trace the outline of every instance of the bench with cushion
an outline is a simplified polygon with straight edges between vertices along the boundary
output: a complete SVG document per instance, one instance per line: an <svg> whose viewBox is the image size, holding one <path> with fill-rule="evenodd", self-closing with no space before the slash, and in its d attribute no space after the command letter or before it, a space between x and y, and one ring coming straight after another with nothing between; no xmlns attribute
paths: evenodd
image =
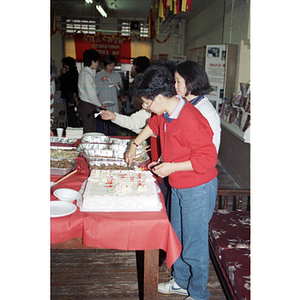
<svg viewBox="0 0 300 300"><path fill-rule="evenodd" d="M246 300L250 299L250 190L218 190L218 197L219 202L210 222L209 227L209 242L211 259L222 286L227 299L231 299Z"/></svg>

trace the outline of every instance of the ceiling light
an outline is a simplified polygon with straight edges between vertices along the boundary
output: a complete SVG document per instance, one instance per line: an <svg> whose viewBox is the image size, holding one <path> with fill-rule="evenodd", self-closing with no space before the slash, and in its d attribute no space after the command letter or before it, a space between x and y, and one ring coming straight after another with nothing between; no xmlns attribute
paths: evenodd
<svg viewBox="0 0 300 300"><path fill-rule="evenodd" d="M102 5L96 5L96 8L103 17L107 17L107 14L106 13L101 6Z"/></svg>
<svg viewBox="0 0 300 300"><path fill-rule="evenodd" d="M85 0L86 3L91 4L93 3L93 0Z"/></svg>

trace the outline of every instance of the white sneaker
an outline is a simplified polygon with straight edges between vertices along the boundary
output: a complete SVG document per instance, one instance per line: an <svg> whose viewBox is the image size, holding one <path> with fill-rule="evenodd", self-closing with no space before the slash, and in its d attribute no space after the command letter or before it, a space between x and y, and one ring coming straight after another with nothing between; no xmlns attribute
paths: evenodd
<svg viewBox="0 0 300 300"><path fill-rule="evenodd" d="M170 280L170 281L158 284L158 292L165 294L173 294L188 295L188 291L178 286L175 281L173 277Z"/></svg>

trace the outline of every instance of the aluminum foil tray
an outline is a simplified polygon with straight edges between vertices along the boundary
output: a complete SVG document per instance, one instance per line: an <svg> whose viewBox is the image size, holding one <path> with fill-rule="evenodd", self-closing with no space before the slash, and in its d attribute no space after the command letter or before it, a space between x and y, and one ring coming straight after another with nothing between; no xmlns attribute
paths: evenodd
<svg viewBox="0 0 300 300"><path fill-rule="evenodd" d="M75 159L68 159L66 160L72 163L72 167L68 168L55 168L51 167L50 170L50 175L56 175L63 176L67 174L76 168L76 163L77 163ZM55 161L62 161L65 159L59 159L53 158L50 160Z"/></svg>
<svg viewBox="0 0 300 300"><path fill-rule="evenodd" d="M50 146L50 156L51 158L70 159L74 159L78 158L79 152L77 152L75 147L68 147L54 146Z"/></svg>
<svg viewBox="0 0 300 300"><path fill-rule="evenodd" d="M85 149L84 152L84 157L98 157L111 158L115 157L114 151L110 149L101 150L97 149Z"/></svg>
<svg viewBox="0 0 300 300"><path fill-rule="evenodd" d="M90 156L92 157L85 157L86 160L88 164L91 162L103 162L103 161L118 162L125 163L125 160L121 158L109 157L94 157Z"/></svg>
<svg viewBox="0 0 300 300"><path fill-rule="evenodd" d="M72 146L77 142L77 138L71 138L61 137L63 138L55 137L50 137L50 143L53 144L63 144L67 146Z"/></svg>
<svg viewBox="0 0 300 300"><path fill-rule="evenodd" d="M109 161L105 160L107 161L92 161L89 163L89 167L91 170L94 169L102 169L99 167L103 165L106 166L112 166L117 167L114 169L118 169L117 166L121 167L128 169L126 164L125 161L118 161L112 162L114 161ZM130 169L134 169L133 165Z"/></svg>
<svg viewBox="0 0 300 300"><path fill-rule="evenodd" d="M110 138L110 141L112 145L122 145L126 147L129 145L127 144L130 144L133 140L126 139Z"/></svg>
<svg viewBox="0 0 300 300"><path fill-rule="evenodd" d="M88 143L82 143L78 145L76 150L79 152L81 152L85 150L103 150L110 149L110 145L108 144L104 144Z"/></svg>
<svg viewBox="0 0 300 300"><path fill-rule="evenodd" d="M100 133L87 133L83 135L81 139L81 143L99 143L106 144L110 143L110 137L104 135Z"/></svg>

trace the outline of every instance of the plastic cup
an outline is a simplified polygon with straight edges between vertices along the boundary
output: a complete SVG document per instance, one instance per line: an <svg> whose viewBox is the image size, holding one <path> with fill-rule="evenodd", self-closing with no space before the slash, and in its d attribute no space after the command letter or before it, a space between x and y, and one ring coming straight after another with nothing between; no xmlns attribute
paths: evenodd
<svg viewBox="0 0 300 300"><path fill-rule="evenodd" d="M63 128L57 128L56 131L57 129L57 134L59 138L61 138L63 133Z"/></svg>

